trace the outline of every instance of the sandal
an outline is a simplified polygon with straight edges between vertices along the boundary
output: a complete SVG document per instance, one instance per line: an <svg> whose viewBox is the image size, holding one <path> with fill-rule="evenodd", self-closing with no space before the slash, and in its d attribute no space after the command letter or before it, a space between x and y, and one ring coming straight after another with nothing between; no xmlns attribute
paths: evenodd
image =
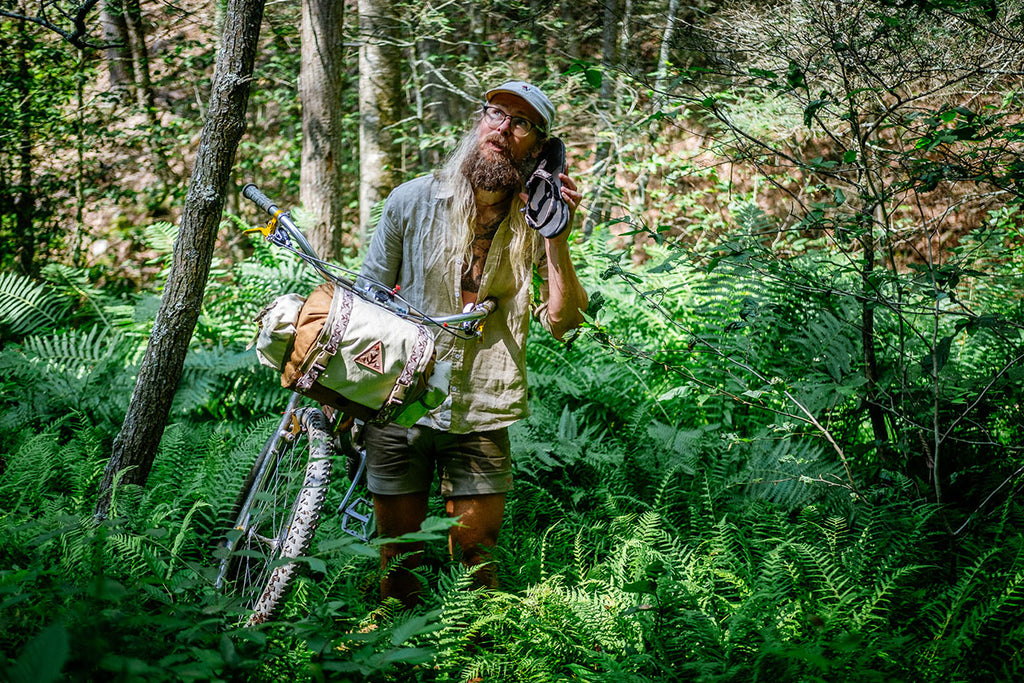
<svg viewBox="0 0 1024 683"><path fill-rule="evenodd" d="M549 239L558 236L569 227L569 210L561 195L562 184L558 174L565 170L565 146L559 138L551 137L545 142L539 155L537 167L526 182L527 205L524 209L525 218L528 225L539 232L544 237Z"/></svg>

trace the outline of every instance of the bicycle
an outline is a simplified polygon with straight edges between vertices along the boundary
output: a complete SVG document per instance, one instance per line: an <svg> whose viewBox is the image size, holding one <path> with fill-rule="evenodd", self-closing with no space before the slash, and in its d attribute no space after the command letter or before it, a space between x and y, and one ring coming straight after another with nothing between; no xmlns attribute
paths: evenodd
<svg viewBox="0 0 1024 683"><path fill-rule="evenodd" d="M373 533L372 505L364 493L366 460L365 449L359 448L351 437L354 420L342 412L301 405L301 395L294 392L275 431L265 443L241 489L235 508L233 526L220 545L220 567L214 584L219 591L232 587L241 593L252 612L245 623L248 627L268 620L285 595L298 567L297 563L286 560L302 557L310 548L328 491L336 454L344 454L349 486L337 511L342 517L341 530L366 543ZM246 232L261 232L267 241L294 254L317 271L326 281L346 288L367 301L405 319L463 338L479 337L485 317L496 308L496 303L490 299L468 307L462 314L441 317L425 315L387 286L358 277L358 282L338 275L357 276L354 272L322 260L289 215L252 184L247 184L241 193L272 217L266 226Z"/></svg>

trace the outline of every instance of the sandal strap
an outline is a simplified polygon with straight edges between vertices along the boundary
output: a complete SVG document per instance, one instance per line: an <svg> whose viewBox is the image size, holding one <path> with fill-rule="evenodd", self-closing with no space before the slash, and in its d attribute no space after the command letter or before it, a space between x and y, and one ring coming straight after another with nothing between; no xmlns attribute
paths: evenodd
<svg viewBox="0 0 1024 683"><path fill-rule="evenodd" d="M524 211L527 224L546 238L552 238L562 233L568 226L569 213L568 207L562 199L561 192L562 185L558 174L565 169L565 146L559 138L553 137L546 141L538 158L538 165L527 181L526 186L528 201Z"/></svg>

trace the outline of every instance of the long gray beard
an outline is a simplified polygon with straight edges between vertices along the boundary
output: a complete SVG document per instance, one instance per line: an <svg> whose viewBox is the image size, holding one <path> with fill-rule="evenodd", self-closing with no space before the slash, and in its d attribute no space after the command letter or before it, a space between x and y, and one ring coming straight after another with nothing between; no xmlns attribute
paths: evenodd
<svg viewBox="0 0 1024 683"><path fill-rule="evenodd" d="M485 158L478 147L473 149L462 164L462 171L473 187L488 191L497 191L514 190L523 186L532 169L535 160L528 156L518 166L503 153L494 159Z"/></svg>

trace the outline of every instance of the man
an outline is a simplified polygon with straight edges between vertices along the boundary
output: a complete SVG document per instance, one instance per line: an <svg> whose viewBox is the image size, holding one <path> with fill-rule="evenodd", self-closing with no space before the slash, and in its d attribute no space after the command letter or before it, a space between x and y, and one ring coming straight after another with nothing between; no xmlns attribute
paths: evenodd
<svg viewBox="0 0 1024 683"><path fill-rule="evenodd" d="M452 363L451 392L447 401L409 430L394 425L366 430L368 488L373 494L379 535L393 538L419 529L427 513L428 493L434 471L438 471L447 513L461 522L449 532L449 550L468 566L485 565L476 571L477 582L493 588L497 575L487 559L500 530L507 492L511 487L511 460L507 426L528 415L525 358L534 263L542 279L542 304L535 313L556 339L580 324L588 300L569 259L568 230L551 239L544 239L526 225L524 184L552 127L555 110L549 99L533 85L512 81L488 91L477 122L440 170L397 187L386 201L361 273L399 290L415 306L428 314L449 315L488 297L496 299L498 309L485 320L482 338L467 341L440 334L436 359ZM423 544L395 544L382 547L382 598L396 597L408 605L417 603L421 585L411 570L418 565ZM569 224L582 196L573 180L560 173L562 198L569 208Z"/></svg>

